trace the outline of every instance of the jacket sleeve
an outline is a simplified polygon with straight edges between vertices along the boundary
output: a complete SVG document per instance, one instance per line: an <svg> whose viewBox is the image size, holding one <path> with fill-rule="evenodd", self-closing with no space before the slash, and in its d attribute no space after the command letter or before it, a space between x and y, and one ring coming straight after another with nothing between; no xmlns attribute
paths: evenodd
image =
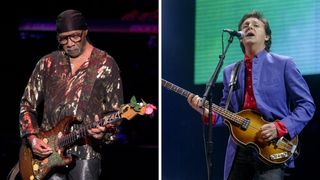
<svg viewBox="0 0 320 180"><path fill-rule="evenodd" d="M292 138L299 134L310 119L311 120L314 114L315 110L315 105L307 84L299 71L293 61L289 60L286 64L285 69L285 79L286 87L291 106L292 110L290 114L281 120L287 129L291 138Z"/></svg>
<svg viewBox="0 0 320 180"><path fill-rule="evenodd" d="M107 85L105 88L105 106L107 107L106 110L108 112L118 110L121 104L122 106L123 102L123 93L122 80L120 74L120 70L118 66L112 57L109 56L111 59L109 66L108 66L110 69L107 68L106 71L110 71L106 73L109 74L107 79L108 81Z"/></svg>
<svg viewBox="0 0 320 180"><path fill-rule="evenodd" d="M43 92L44 70L44 62L42 58L37 64L30 77L21 99L20 106L19 121L20 137L24 137L31 134L37 134L39 131L39 127L37 121L37 108L39 104L43 99Z"/></svg>
<svg viewBox="0 0 320 180"><path fill-rule="evenodd" d="M110 61L111 63L107 66L110 67L106 69L108 76L107 80L108 82L106 87L105 88L105 95L104 106L106 107L104 110L104 114L105 114L104 118L108 118L108 114L111 112L118 111L120 106L123 104L123 91L122 80L120 74L120 70L118 66L112 57L108 57L112 59ZM116 137L119 132L119 130L117 126L118 124L112 128L108 128L106 133L104 137L104 142L108 144L113 142L116 138Z"/></svg>

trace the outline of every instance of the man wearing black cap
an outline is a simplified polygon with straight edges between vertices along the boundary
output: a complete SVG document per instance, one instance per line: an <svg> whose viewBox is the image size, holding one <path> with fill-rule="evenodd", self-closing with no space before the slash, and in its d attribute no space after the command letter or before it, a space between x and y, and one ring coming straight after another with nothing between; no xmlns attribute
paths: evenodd
<svg viewBox="0 0 320 180"><path fill-rule="evenodd" d="M76 10L66 10L58 15L56 22L57 38L59 45L59 49L41 58L37 64L28 82L21 100L19 121L20 123L20 134L22 138L26 138L31 148L34 155L46 158L55 151L46 141L38 136L40 132L56 128L57 124L66 117L71 116L75 117L82 124L87 124L94 121L98 121L100 117L105 117L107 113L117 111L120 104L122 104L123 98L122 84L118 66L113 58L106 52L96 48L87 40L88 28L86 21L82 13ZM99 142L105 141L109 142L113 140L118 128L114 126L107 127L99 126L92 128L87 131L89 135L79 141L73 146L66 150L67 153L76 156L76 162L63 169L56 170L52 175L50 172L50 179L98 179L101 171L100 164ZM38 106L43 101L43 112L42 123L38 127ZM79 125L73 125L70 131L78 131ZM34 170L39 168L32 167Z"/></svg>

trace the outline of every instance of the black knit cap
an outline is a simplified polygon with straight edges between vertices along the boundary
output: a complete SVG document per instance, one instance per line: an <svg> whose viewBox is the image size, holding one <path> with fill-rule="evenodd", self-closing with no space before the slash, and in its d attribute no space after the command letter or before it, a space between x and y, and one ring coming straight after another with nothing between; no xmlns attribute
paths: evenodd
<svg viewBox="0 0 320 180"><path fill-rule="evenodd" d="M56 29L57 33L61 33L76 30L84 30L88 29L86 21L82 13L76 10L71 9L69 10L64 11L57 16L56 23Z"/></svg>

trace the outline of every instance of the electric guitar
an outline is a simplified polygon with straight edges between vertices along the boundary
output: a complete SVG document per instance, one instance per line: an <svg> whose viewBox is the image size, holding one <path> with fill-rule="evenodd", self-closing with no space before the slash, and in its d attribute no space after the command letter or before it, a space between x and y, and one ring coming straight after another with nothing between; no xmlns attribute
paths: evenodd
<svg viewBox="0 0 320 180"><path fill-rule="evenodd" d="M21 146L19 156L19 163L20 173L23 180L41 179L45 178L47 174L57 167L63 166L67 165L73 161L72 157L66 155L65 150L73 145L78 140L88 135L87 130L91 128L97 127L97 125L104 126L108 124L118 124L122 119L130 120L137 115L152 114L153 109L157 109L152 104L148 104L144 102L137 103L135 97L133 97L129 104L122 105L118 111L113 113L109 115L107 119L103 118L96 122L90 123L92 124L83 125L76 131L69 132L71 125L77 121L75 117L69 116L64 118L58 123L56 127L48 131L44 132L41 132L36 136L41 139L46 143L50 145L53 150L52 154L45 158L41 158L33 154L29 143L24 139Z"/></svg>
<svg viewBox="0 0 320 180"><path fill-rule="evenodd" d="M291 140L289 140L283 137L267 142L262 141L260 137L260 127L268 122L263 119L260 114L252 110L245 110L238 113L234 113L217 105L213 104L211 111L220 114L224 118L224 122L228 127L231 133L231 136L237 144L244 146L248 146L255 149L259 155L259 157L264 163L269 164L280 164L284 163L294 155L298 155L297 147L298 143L298 138L297 136ZM168 89L186 97L193 96L196 95L172 83L162 79L162 85ZM207 100L204 104L205 108L209 109L209 104Z"/></svg>

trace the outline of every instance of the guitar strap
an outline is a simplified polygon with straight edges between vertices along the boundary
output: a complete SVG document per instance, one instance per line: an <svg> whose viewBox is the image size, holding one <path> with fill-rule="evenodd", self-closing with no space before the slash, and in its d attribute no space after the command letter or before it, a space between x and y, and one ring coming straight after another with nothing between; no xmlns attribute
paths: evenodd
<svg viewBox="0 0 320 180"><path fill-rule="evenodd" d="M7 180L15 180L16 177L20 170L19 167L19 160L14 166L9 173L7 177Z"/></svg>
<svg viewBox="0 0 320 180"><path fill-rule="evenodd" d="M101 59L107 59L107 55L106 53L102 55L104 57L98 57L90 59L89 65L87 71L86 76L83 83L82 91L78 104L78 108L76 114L77 119L81 121L87 121L87 118L85 117L87 113L87 108L90 97L92 90L98 73L99 68L104 65L104 61L101 61ZM95 53L96 49L93 49L92 53ZM86 122L84 123L88 123L90 122Z"/></svg>
<svg viewBox="0 0 320 180"><path fill-rule="evenodd" d="M237 83L237 75L240 68L241 62L243 61L238 61L235 65L231 73L231 75L229 83L229 91L225 106L225 109L228 109L231 99L232 94L235 86Z"/></svg>

